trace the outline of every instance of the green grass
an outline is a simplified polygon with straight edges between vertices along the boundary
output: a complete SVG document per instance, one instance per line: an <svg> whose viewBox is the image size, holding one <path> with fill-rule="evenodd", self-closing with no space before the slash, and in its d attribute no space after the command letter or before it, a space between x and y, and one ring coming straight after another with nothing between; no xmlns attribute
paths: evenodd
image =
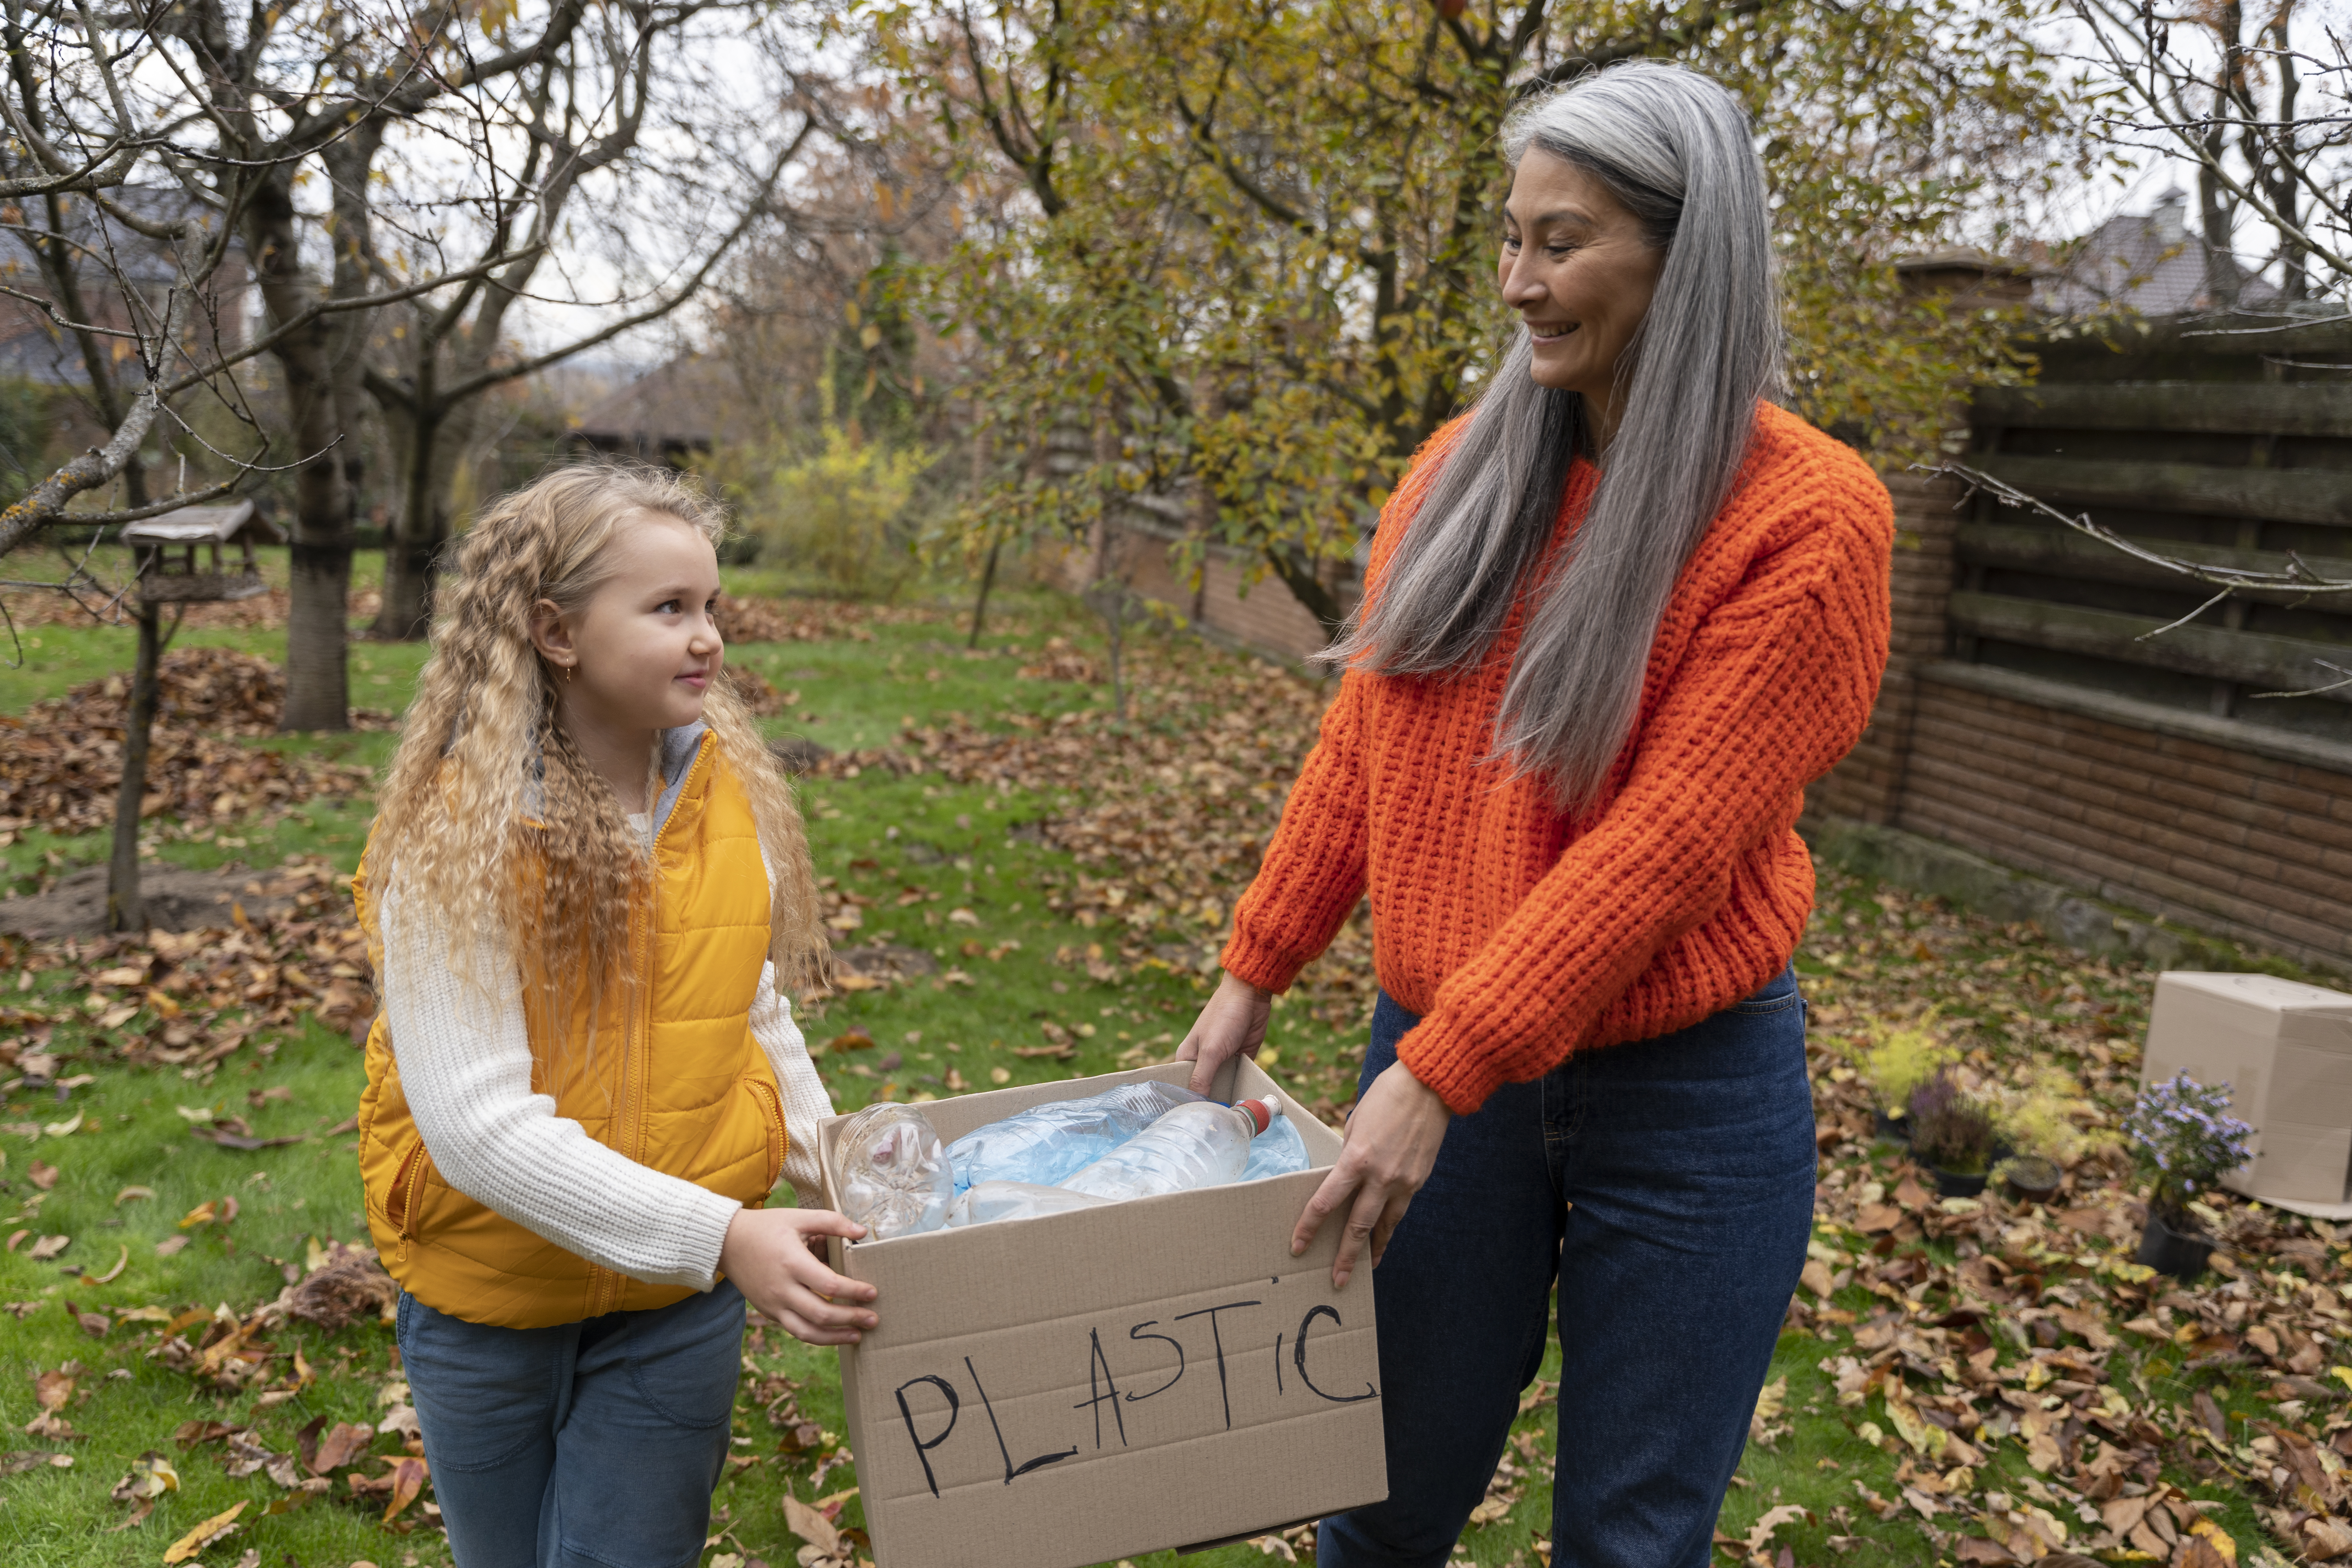
<svg viewBox="0 0 2352 1568"><path fill-rule="evenodd" d="M159 1561L163 1546L196 1521L249 1498L246 1529L205 1557L222 1565L249 1544L271 1565L446 1561L438 1534L386 1535L368 1510L339 1499L266 1519L250 1516L278 1489L260 1477L231 1482L209 1451L179 1454L170 1436L184 1419L246 1419L252 1396L215 1397L144 1356L155 1339L143 1324L89 1339L63 1309L253 1307L280 1288L280 1260L300 1260L310 1237L364 1238L350 1135L239 1155L195 1141L176 1107L217 1106L247 1115L259 1135L316 1134L352 1113L362 1079L350 1043L313 1026L241 1050L211 1075L115 1065L84 1031L58 1029L67 1072L92 1079L61 1098L11 1093L0 1122L56 1122L80 1112L84 1131L34 1142L0 1133L0 1211L23 1215L5 1228L74 1237L61 1261L104 1272L127 1247L126 1271L109 1286L80 1286L18 1251L0 1257L0 1300L34 1304L0 1339L0 1418L21 1429L34 1414L32 1372L79 1360L89 1398L65 1413L88 1436L70 1469L40 1468L0 1482L0 1558L32 1568ZM855 940L926 947L971 984L940 976L813 1007L803 1021L838 1108L949 1092L950 1069L971 1088L1097 1073L1173 1048L1207 990L1202 977L1148 966L1110 985L1053 959L1102 935L1050 915L1045 897L1076 866L1024 829L1066 803L867 769L858 777L810 780L802 790L818 872L876 900ZM907 722L1102 706L1102 688L1019 679L1020 655L1055 634L1093 647L1092 623L1065 600L1008 594L994 612L981 657L967 657L961 615L875 627L873 639L737 647L729 655L798 698L769 728L848 750L884 744ZM1855 1482L1892 1499L1898 1458L1857 1434L1864 1421L1891 1426L1880 1399L1843 1409L1818 1363L1835 1347L1803 1332L1781 1337L1771 1376L1787 1378L1789 1434L1748 1452L1720 1526L1738 1537L1769 1507L1796 1503L1817 1517L1780 1533L1801 1563L1915 1563L1932 1560L1913 1517L1881 1521L1862 1505ZM379 1387L396 1374L387 1331L366 1324L336 1335L295 1327L273 1337L320 1371L311 1389L256 1418L265 1443L284 1450L304 1421L370 1419ZM158 847L161 858L191 867L319 853L347 871L356 864L368 819L365 801L323 802ZM774 1434L747 1400L736 1427L760 1462L723 1482L718 1500L736 1541L779 1566L793 1556L780 1509L785 1484L810 1497L810 1459L775 1454ZM131 635L120 629L43 627L20 671L0 670L0 711L128 665ZM1295 1007L1276 1015L1277 1075L1339 1082L1361 1030L1329 1026ZM1467 1532L1456 1559L1491 1568L1535 1563L1531 1539L1549 1533L1549 1489L1539 1475L1506 1519ZM751 1360L800 1384L802 1414L834 1434L845 1432L833 1356L768 1332ZM1868 887L1831 878L1818 932L1885 928L1885 967L1933 934L1912 915L1889 916ZM135 1531L105 1533L124 1513L107 1489L148 1448L174 1455L184 1484ZM2141 1378L2133 1396L2182 1402L2207 1387L2237 1416L2256 1410L2246 1383L2116 1352ZM397 709L414 683L421 648L353 644L354 700ZM104 857L103 835L64 839L31 833L0 853L0 866L16 880ZM228 1194L240 1200L233 1225L195 1226L187 1249L163 1259L153 1249L194 1206ZM256 742L381 762L392 737L352 734ZM2242 1542L2263 1539L2244 1495L2220 1479L2189 1483L2193 1494L2227 1500L2221 1521ZM1940 960L1961 971L2020 951L1989 927ZM1075 1061L1020 1058L1049 1019L1076 1034ZM2000 1443L1988 1470L2021 1498L2034 1492L2021 1447ZM186 636L279 658L281 634L223 630ZM1809 952L1801 962L1826 994L1854 966ZM1211 1568L1264 1563L1256 1550L1236 1546L1183 1561ZM1552 1410L1544 1405L1517 1421L1548 1457ZM56 1188L39 1200L28 1174L34 1158L59 1166ZM1856 1284L1835 1304L1865 1315L1879 1300ZM1891 1186L1900 1178L1891 1152L1878 1151L1873 1173ZM855 1027L875 1043L851 1053L827 1047ZM129 1185L153 1187L154 1198L115 1202ZM971 909L978 926L945 924L953 908ZM36 996L61 983L55 969L35 978ZM1173 1553L1159 1553L1135 1568L1175 1568ZM940 897L897 908L901 889ZM730 574L738 589L761 586L758 574ZM1186 659L1232 658L1194 645ZM1556 1343L1540 1375L1558 1378Z"/></svg>

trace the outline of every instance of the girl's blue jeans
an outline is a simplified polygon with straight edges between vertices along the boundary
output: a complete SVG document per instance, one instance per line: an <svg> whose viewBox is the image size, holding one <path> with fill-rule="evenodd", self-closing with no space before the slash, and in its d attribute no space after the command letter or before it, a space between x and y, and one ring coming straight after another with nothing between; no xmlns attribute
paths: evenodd
<svg viewBox="0 0 2352 1568"><path fill-rule="evenodd" d="M397 1309L397 1338L457 1568L684 1568L701 1560L714 1489L728 1452L745 1316L743 1298L723 1280L712 1289L659 1310L613 1313L559 1327L524 1330L478 1325L441 1312L403 1292Z"/></svg>
<svg viewBox="0 0 2352 1568"><path fill-rule="evenodd" d="M1373 1274L1390 1492L1387 1500L1322 1521L1317 1568L1441 1568L1496 1469L1522 1391L1541 1365L1555 1279L1560 1354L1552 1568L1706 1568L1714 1528L1806 1255L1816 1169L1814 1124L1804 1057L1804 1008L1791 971L1744 1001L1671 1036L1575 1054L1541 1080L1507 1086L1448 1128L1430 1181L1414 1198ZM1383 993L1376 1004L1362 1086L1396 1060L1395 1044L1419 1020Z"/></svg>

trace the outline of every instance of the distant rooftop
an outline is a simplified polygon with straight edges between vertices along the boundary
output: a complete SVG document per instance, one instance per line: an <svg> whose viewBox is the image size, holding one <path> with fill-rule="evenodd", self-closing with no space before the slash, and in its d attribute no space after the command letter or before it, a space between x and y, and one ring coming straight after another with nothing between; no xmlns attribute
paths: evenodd
<svg viewBox="0 0 2352 1568"><path fill-rule="evenodd" d="M2069 249L2058 265L2037 279L2032 300L2037 309L2066 315L2122 305L2151 317L2176 316L2217 308L2209 285L2209 248L2203 237L2187 229L2184 195L2174 188L2162 194L2149 213L2113 216ZM2226 254L2211 258L2239 282L2238 306L2260 309L2278 303L2278 289Z"/></svg>

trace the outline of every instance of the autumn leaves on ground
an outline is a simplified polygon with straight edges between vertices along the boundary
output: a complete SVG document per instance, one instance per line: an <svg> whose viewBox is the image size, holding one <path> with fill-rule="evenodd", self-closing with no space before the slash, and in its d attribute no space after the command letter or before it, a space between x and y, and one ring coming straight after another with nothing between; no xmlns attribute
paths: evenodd
<svg viewBox="0 0 2352 1568"><path fill-rule="evenodd" d="M0 935L0 1552L9 1563L425 1564L448 1561L360 1211L350 1122L361 1079L352 1037L373 1007L342 881L357 861L385 729L307 741L268 735L283 631L263 616L180 633L149 792L149 867L205 929L131 939ZM2352 1446L2345 1251L2329 1227L2234 1203L2213 1209L2217 1270L2184 1287L2130 1263L2142 1210L2115 1127L2130 1095L2151 979L1825 869L1821 910L1799 961L1810 994L1822 1175L1813 1251L1718 1532L1717 1562L1768 1564L2156 1562L2200 1567L2352 1557L2342 1468ZM1129 713L1118 717L1076 606L1034 597L997 616L973 650L953 610L777 600L737 581L729 654L795 754L845 982L804 1020L838 1108L1105 1071L1164 1056L1181 1035L1320 710L1315 686L1171 632L1137 653ZM127 632L60 624L28 629L24 669L0 672L0 851L16 918L68 914L102 856ZM866 1550L832 1357L755 1326L706 1564L856 1563ZM2072 1163L2050 1201L1945 1200L1872 1133L1865 1051L1906 1029L1957 1048L1979 1093L2054 1126ZM1370 1000L1369 933L1360 919L1276 1013L1266 1065L1334 1121L1350 1099ZM1553 1358L1454 1559L1487 1566L1546 1562ZM355 700L391 715L404 703L421 649L355 646ZM1186 1560L1223 1565L1312 1557L1305 1531Z"/></svg>

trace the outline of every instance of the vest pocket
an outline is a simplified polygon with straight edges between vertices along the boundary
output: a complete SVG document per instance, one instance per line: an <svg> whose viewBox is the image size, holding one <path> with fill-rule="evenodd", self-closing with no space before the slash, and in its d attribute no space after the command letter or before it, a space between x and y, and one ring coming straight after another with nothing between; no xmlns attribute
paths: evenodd
<svg viewBox="0 0 2352 1568"><path fill-rule="evenodd" d="M760 1109L767 1136L768 1157L762 1199L781 1176L788 1139L779 1092L772 1084L756 1076L745 1079L744 1083Z"/></svg>
<svg viewBox="0 0 2352 1568"><path fill-rule="evenodd" d="M387 1208L401 1247L401 1258L405 1258L409 1242L417 1236L428 1154L421 1137L401 1162L392 1187Z"/></svg>

